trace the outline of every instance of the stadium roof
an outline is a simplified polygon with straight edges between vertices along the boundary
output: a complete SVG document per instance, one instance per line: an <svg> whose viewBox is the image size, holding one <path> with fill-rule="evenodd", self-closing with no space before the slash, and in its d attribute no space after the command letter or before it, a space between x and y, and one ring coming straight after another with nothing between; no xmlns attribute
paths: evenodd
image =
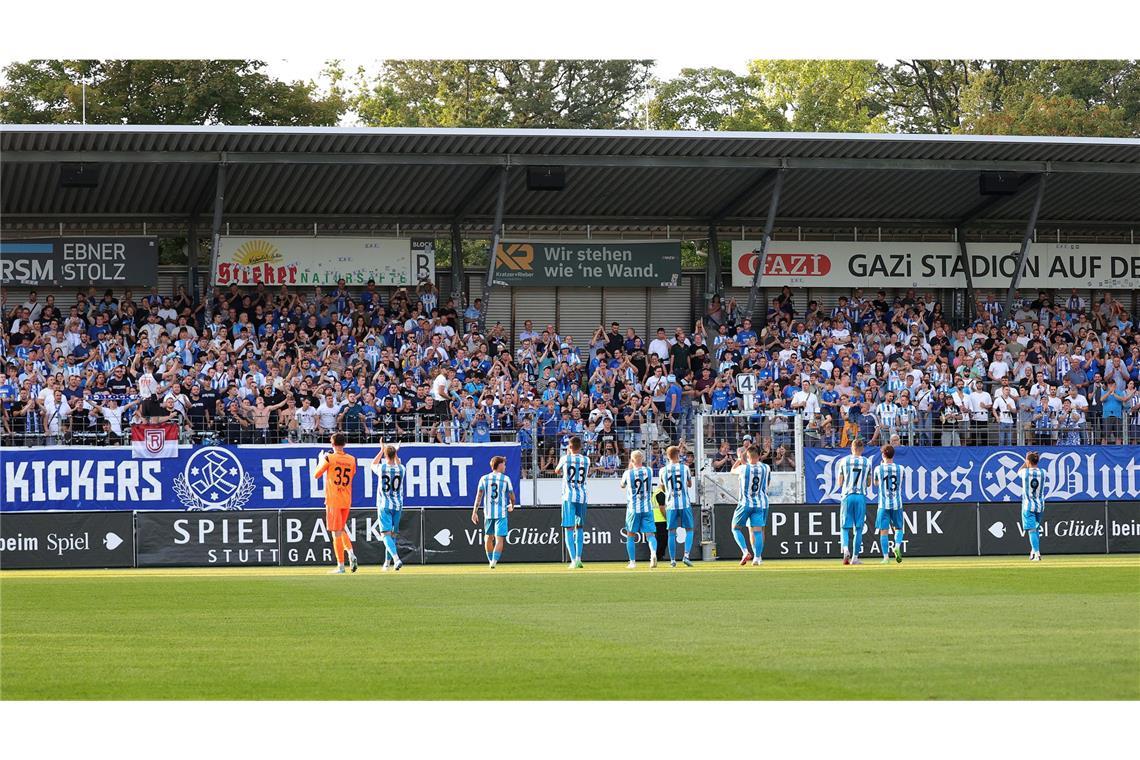
<svg viewBox="0 0 1140 760"><path fill-rule="evenodd" d="M226 164L225 221L239 224L364 227L446 228L455 220L468 229L486 229L493 218L500 170L509 167L503 219L511 230L555 231L578 228L646 230L707 230L710 224L754 227L763 224L776 170L786 169L777 219L780 225L887 225L951 227L969 218L972 226L1023 226L1035 196L1024 190L1012 196L980 195L979 171L1049 176L1038 225L1088 228L1140 226L1140 139L942 135L457 129L0 125L0 220L8 229L61 223L90 225L146 223L184 228L191 217L207 225L213 208L217 165ZM557 192L527 190L525 166L565 166L565 189ZM99 185L93 188L62 187L60 163L91 162L101 165Z"/></svg>

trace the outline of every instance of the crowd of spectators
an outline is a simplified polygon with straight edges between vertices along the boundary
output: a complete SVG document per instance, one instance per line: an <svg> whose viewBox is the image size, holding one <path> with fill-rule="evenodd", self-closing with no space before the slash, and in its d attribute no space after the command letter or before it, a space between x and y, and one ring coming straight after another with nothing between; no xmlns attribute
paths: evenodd
<svg viewBox="0 0 1140 760"><path fill-rule="evenodd" d="M65 310L34 291L23 304L4 303L0 347L4 444L123 443L132 421L174 422L185 442L265 443L316 442L339 429L353 441L520 442L544 471L552 471L570 435L580 435L598 473L618 475L630 450L641 447L656 468L667 444L681 441L692 447L696 411L720 413L706 434L715 470L730 467L738 445L754 438L775 470L792 470L794 417L801 416L809 446L846 446L857 435L874 445L891 441L905 445L1113 444L1140 439L1140 339L1127 309L1107 292L1090 305L1074 291L1055 300L1046 292L1015 301L1011 315L992 296L977 304L978 320L954 330L931 293L866 297L857 289L831 309L800 303L787 287L772 301L763 326L755 326L732 299L713 298L696 324L658 328L650 337L615 322L577 338L527 320L516 337L500 324L479 328L479 299L463 309L429 282L381 294L374 284L351 292L342 281L334 288L220 289L207 305L180 285L173 294L81 290ZM749 395L739 393L739 377L751 375Z"/></svg>

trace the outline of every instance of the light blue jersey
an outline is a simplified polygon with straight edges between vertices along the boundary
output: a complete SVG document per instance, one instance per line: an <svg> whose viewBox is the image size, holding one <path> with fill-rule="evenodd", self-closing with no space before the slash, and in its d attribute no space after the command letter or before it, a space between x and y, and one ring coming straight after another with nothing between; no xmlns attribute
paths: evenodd
<svg viewBox="0 0 1140 760"><path fill-rule="evenodd" d="M562 472L562 498L564 503L579 504L588 504L586 481L590 465L588 457L582 454L567 453L556 468Z"/></svg>
<svg viewBox="0 0 1140 760"><path fill-rule="evenodd" d="M740 487L740 493L738 505L747 509L765 509L769 508L768 487L770 476L770 466L762 462L744 464L739 471Z"/></svg>
<svg viewBox="0 0 1140 760"><path fill-rule="evenodd" d="M485 519L507 518L507 509L509 501L508 496L513 494L513 487L509 478L505 473L491 472L486 474L479 480L478 493L482 494L482 502Z"/></svg>
<svg viewBox="0 0 1140 760"><path fill-rule="evenodd" d="M882 463L874 469L874 474L878 484L878 505L880 509L893 510L903 510L902 488L903 484L903 469L898 463Z"/></svg>
<svg viewBox="0 0 1140 760"><path fill-rule="evenodd" d="M865 496L871 473L871 463L867 457L850 455L840 461L839 467L843 477L841 496L854 495Z"/></svg>
<svg viewBox="0 0 1140 760"><path fill-rule="evenodd" d="M688 486L690 476L688 468L682 463L678 462L665 465L660 471L659 477L664 489L666 497L665 507L667 511L688 509L691 507Z"/></svg>
<svg viewBox="0 0 1140 760"><path fill-rule="evenodd" d="M377 508L381 510L402 510L404 503L403 490L406 477L406 470L403 464L389 464L382 462L372 465L371 469L378 479L376 498Z"/></svg>
<svg viewBox="0 0 1140 760"><path fill-rule="evenodd" d="M1045 500L1046 474L1044 470L1038 467L1021 469L1020 476L1023 493L1022 500L1022 512L1042 512L1045 507Z"/></svg>
<svg viewBox="0 0 1140 760"><path fill-rule="evenodd" d="M653 508L651 497L652 473L649 467L643 466L629 469L622 475L621 484L626 491L627 503L627 512L636 514L652 512Z"/></svg>

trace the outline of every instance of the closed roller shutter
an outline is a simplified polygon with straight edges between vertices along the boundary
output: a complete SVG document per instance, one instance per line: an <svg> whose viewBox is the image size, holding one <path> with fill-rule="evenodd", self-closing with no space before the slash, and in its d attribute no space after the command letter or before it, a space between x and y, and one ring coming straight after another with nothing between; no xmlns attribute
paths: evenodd
<svg viewBox="0 0 1140 760"><path fill-rule="evenodd" d="M670 338L678 326L687 333L692 332L694 321L691 312L691 295L687 283L677 288L653 288L649 294L650 310L649 329L651 338L656 336L657 327L663 327Z"/></svg>
<svg viewBox="0 0 1140 760"><path fill-rule="evenodd" d="M48 294L55 296L55 306L65 313L76 301L76 294L80 288L75 286L63 287L55 287L47 284L34 287L12 287L5 285L3 288L8 306L22 304L27 300L29 292L36 289L39 301L43 303ZM158 268L157 288L160 295L173 297L178 284L186 285L188 281L188 269L184 266L169 266ZM130 286L136 303L149 293L149 286ZM111 287L115 298L121 298L127 288L123 286ZM97 297L101 298L106 287L95 286Z"/></svg>
<svg viewBox="0 0 1140 760"><path fill-rule="evenodd" d="M647 292L645 288L604 288L603 293L603 305L604 323L608 329L610 323L615 321L619 323L623 336L626 329L632 327L639 336L645 339L647 332Z"/></svg>
<svg viewBox="0 0 1140 760"><path fill-rule="evenodd" d="M558 329L560 334L573 336L575 346L584 350L589 344L590 339L602 321L602 288L581 288L559 287L557 291L558 305Z"/></svg>
<svg viewBox="0 0 1140 760"><path fill-rule="evenodd" d="M503 324L505 332L510 333L511 329L511 289L506 287L497 287L491 303L491 308L487 316L487 325L492 326L497 322ZM471 274L468 281L469 287L469 298L473 304L475 298L483 297L483 290L484 274Z"/></svg>
<svg viewBox="0 0 1140 760"><path fill-rule="evenodd" d="M549 325L555 324L556 312L557 307L556 302L555 288L538 287L540 288L514 288L515 309L514 316L514 324L511 329L511 339L517 346L519 339L519 335L523 330L523 322L529 319L534 325L534 329L541 332Z"/></svg>

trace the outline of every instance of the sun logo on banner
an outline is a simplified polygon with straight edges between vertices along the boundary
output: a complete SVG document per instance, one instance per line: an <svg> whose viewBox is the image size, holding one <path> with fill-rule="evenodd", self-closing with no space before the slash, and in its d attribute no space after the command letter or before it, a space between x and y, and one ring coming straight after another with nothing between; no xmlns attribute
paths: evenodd
<svg viewBox="0 0 1140 760"><path fill-rule="evenodd" d="M259 239L247 241L237 248L233 255L233 261L238 264L246 266L281 261L283 257L278 248L267 241Z"/></svg>
<svg viewBox="0 0 1140 760"><path fill-rule="evenodd" d="M229 450L217 447L209 447L196 451L188 460L182 473L173 480L172 486L176 494L188 511L232 511L241 510L252 495L256 487L253 477L246 473L239 459Z"/></svg>
<svg viewBox="0 0 1140 760"><path fill-rule="evenodd" d="M496 257L497 263L513 271L533 271L534 248L531 244L516 243L512 244L500 244Z"/></svg>

